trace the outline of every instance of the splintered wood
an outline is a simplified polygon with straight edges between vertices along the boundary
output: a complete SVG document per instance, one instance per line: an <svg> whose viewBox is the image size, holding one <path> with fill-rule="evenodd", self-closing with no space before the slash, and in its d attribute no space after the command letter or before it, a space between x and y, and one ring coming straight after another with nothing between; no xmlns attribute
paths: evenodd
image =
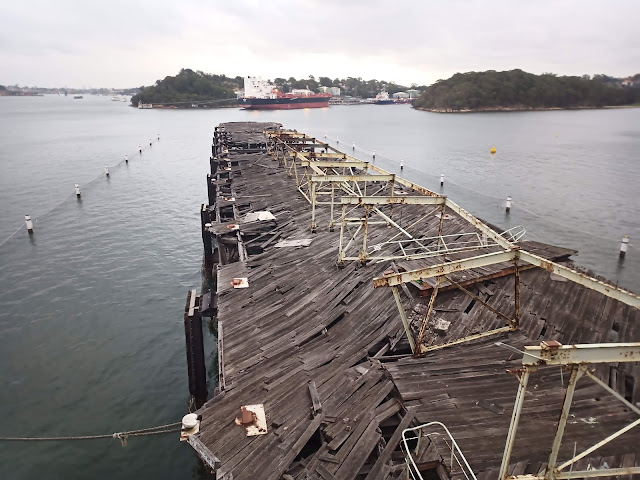
<svg viewBox="0 0 640 480"><path fill-rule="evenodd" d="M519 355L494 345L497 340L520 349L548 338L565 344L639 340L638 311L572 282L560 282L542 269L520 269L521 330L436 351L419 358L412 358L395 300L388 288L373 289L372 279L388 271L406 271L478 254L472 251L420 260L337 265L339 233L329 232L329 207L316 208L317 233L310 233L311 207L297 189L295 176L289 176L279 160L267 154L263 130L281 128L276 124L229 123L218 126L219 156L212 159L212 187L220 201L207 207L212 216L207 232L214 241L216 264L211 273L216 277L219 367L218 393L197 412L203 419L193 443L220 479L399 479L407 476L400 444L403 429L438 420L449 427L479 480L496 478L518 382L506 369L518 367ZM537 473L546 465L553 429L564 392L560 369L538 376L526 401L511 473ZM424 330L424 346L447 342L503 325L505 321L449 281L443 281L433 307L432 323ZM575 406L564 438L571 449L589 446L635 415L606 393L590 386L576 391ZM465 287L479 299L508 316L514 313L514 264L500 264L450 275L450 279ZM632 431L583 460L595 469L605 461L610 467L638 465L640 432ZM450 447L440 435L425 437L416 449L416 463L456 478L462 472L449 469ZM416 282L403 286L400 297L416 336L434 283ZM441 220L434 215L411 227L425 211L420 205L384 207L403 226L422 237L437 236ZM640 379L637 365L623 364L613 370L601 369L596 374L634 402L640 401ZM522 242L523 248L551 260L565 262L574 251L534 242ZM472 224L447 209L442 235L474 232ZM369 245L390 239L386 225L369 226ZM262 429L255 437L236 425ZM396 188L397 194L417 192Z"/></svg>

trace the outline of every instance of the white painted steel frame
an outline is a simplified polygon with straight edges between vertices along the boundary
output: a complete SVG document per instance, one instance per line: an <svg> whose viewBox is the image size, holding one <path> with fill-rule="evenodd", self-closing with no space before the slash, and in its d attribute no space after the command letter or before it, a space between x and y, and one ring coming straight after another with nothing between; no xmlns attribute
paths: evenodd
<svg viewBox="0 0 640 480"><path fill-rule="evenodd" d="M518 259L541 268L610 297L636 308L640 308L640 297L626 290L605 283L589 276L514 247L509 251L491 253L411 271L386 275L373 279L374 287L392 286L437 276L505 262L509 262Z"/></svg>
<svg viewBox="0 0 640 480"><path fill-rule="evenodd" d="M628 408L640 416L640 410L630 402L589 371L590 365L600 363L636 362L640 357L640 342L634 343L600 344L589 344L562 346L526 346L522 361L524 367L509 429L499 475L499 480L554 480L635 474L640 473L640 466L564 472L563 470L640 424L639 418L561 464L557 466L557 459L577 382L583 375L588 377L624 404ZM542 366L558 366L571 366L571 373L549 458L547 468L544 475L527 475L509 476L508 471L513 446L521 413L528 379L530 374Z"/></svg>

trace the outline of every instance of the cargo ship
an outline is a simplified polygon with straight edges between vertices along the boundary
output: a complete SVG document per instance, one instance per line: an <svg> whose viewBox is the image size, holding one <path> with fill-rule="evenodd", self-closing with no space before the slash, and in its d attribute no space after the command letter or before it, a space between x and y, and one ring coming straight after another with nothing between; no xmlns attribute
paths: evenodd
<svg viewBox="0 0 640 480"><path fill-rule="evenodd" d="M375 102L373 102L377 105L388 105L393 104L396 102L394 100L390 98L388 93L386 91L382 91L382 92L376 95Z"/></svg>
<svg viewBox="0 0 640 480"><path fill-rule="evenodd" d="M245 109L261 110L280 109L288 109L319 108L328 107L331 94L327 93L321 93L317 94L307 89L295 89L288 93L283 93L278 90L276 86L264 80L249 76L244 78L244 93L238 97L238 105Z"/></svg>

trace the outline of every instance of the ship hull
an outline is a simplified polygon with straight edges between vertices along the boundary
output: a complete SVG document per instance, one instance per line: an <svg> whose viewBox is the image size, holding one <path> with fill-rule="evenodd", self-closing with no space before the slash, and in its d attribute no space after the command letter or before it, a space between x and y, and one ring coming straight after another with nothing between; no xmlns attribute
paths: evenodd
<svg viewBox="0 0 640 480"><path fill-rule="evenodd" d="M308 97L286 98L265 99L259 98L242 98L238 99L238 105L242 108L256 110L277 110L281 109L285 110L292 109L315 108L323 108L329 106L329 97L323 97Z"/></svg>

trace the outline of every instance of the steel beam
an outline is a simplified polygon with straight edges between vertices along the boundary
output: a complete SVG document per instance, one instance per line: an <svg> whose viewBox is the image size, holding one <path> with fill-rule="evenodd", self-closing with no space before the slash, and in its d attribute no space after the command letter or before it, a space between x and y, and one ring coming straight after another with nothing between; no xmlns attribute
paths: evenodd
<svg viewBox="0 0 640 480"><path fill-rule="evenodd" d="M556 432L552 446L545 475L546 480L553 480L558 455L565 429L577 382L582 375L582 372L578 365L573 365L568 385L566 390L560 417L557 424Z"/></svg>
<svg viewBox="0 0 640 480"><path fill-rule="evenodd" d="M634 294L630 292L608 284L584 274L555 263L533 254L524 251L520 251L519 258L524 261L537 266L557 275L596 291L636 308L640 308L640 296Z"/></svg>
<svg viewBox="0 0 640 480"><path fill-rule="evenodd" d="M559 480L568 479L573 479L595 477L622 476L631 475L640 473L640 466L635 466L631 467L627 467L606 469L599 469L580 471L564 472L556 474L555 478Z"/></svg>
<svg viewBox="0 0 640 480"><path fill-rule="evenodd" d="M322 175L311 175L311 182L372 182L377 181L390 182L394 180L395 175ZM371 198L373 197L362 197L356 198ZM426 197L418 197L422 199Z"/></svg>
<svg viewBox="0 0 640 480"><path fill-rule="evenodd" d="M506 326L480 333L473 334L459 339L441 344L433 345L426 347L423 345L419 346L420 350L420 353L425 353L465 343L498 334L513 331L513 327Z"/></svg>
<svg viewBox="0 0 640 480"><path fill-rule="evenodd" d="M460 216L476 228L494 240L503 248L508 249L512 248L513 245L509 242L497 232L492 229L454 202L447 198L446 205L448 207L454 212Z"/></svg>
<svg viewBox="0 0 640 480"><path fill-rule="evenodd" d="M410 328L410 324L400 298L400 295L397 287L392 287L392 292L397 305L405 331L410 347L412 352L415 352L415 341L412 333Z"/></svg>
<svg viewBox="0 0 640 480"><path fill-rule="evenodd" d="M515 440L526 392L526 390L530 374L530 369L525 369L521 377L518 378L519 384L511 420L510 426L505 444L505 448L499 474L499 480L505 480L508 475L508 469L512 451Z"/></svg>
<svg viewBox="0 0 640 480"><path fill-rule="evenodd" d="M511 251L491 253L470 258L432 266L427 268L394 274L389 274L378 278L374 278L373 283L375 288L387 286L392 286L419 280L466 270L498 263L510 261L514 259L517 251Z"/></svg>
<svg viewBox="0 0 640 480"><path fill-rule="evenodd" d="M556 348L552 348L539 346L525 346L525 353L522 361L523 365L559 365L599 363L624 362L636 362L640 361L640 342L633 343L615 343L595 344L563 345Z"/></svg>
<svg viewBox="0 0 640 480"><path fill-rule="evenodd" d="M445 203L446 197L420 196L346 196L341 197L341 204L358 205L385 205L389 204L394 205L441 205ZM372 179L377 179L379 176L371 176ZM383 177L381 174L379 177Z"/></svg>
<svg viewBox="0 0 640 480"><path fill-rule="evenodd" d="M312 165L322 168L339 168L343 167L358 168L367 168L370 162L348 162L316 160L302 160L300 165L308 167Z"/></svg>

